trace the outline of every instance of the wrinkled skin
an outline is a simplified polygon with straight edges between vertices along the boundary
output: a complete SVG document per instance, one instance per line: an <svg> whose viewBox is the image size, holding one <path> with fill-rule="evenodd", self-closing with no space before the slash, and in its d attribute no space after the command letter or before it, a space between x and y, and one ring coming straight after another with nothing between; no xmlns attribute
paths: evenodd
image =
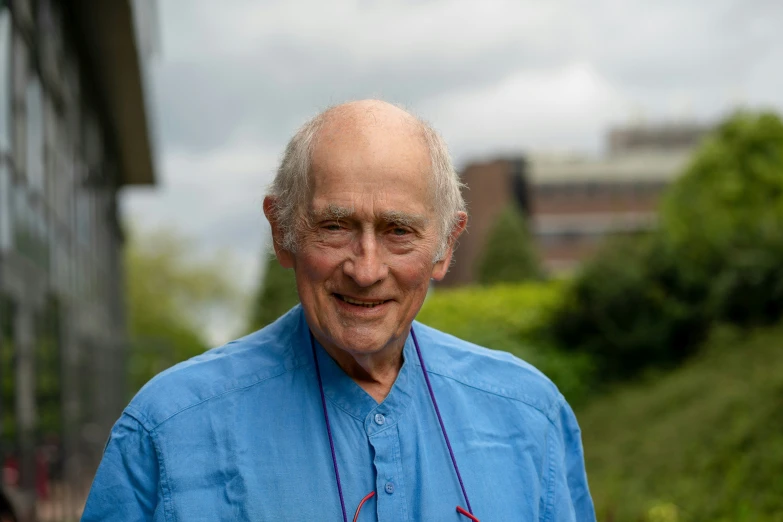
<svg viewBox="0 0 783 522"><path fill-rule="evenodd" d="M312 196L307 208L301 209L306 225L301 227L296 253L282 249L276 240L276 254L282 265L295 271L299 296L311 331L338 364L377 400L387 394L402 363L401 352L411 324L421 307L431 279L441 280L447 272L454 242L465 227L467 216L460 212L458 224L450 233L447 254L439 260L435 259L442 236L433 204L429 152L414 119L402 110L382 102L368 101L339 106L320 129L311 161ZM264 207L275 237L279 239L281 232L271 212L273 201L268 198Z"/></svg>

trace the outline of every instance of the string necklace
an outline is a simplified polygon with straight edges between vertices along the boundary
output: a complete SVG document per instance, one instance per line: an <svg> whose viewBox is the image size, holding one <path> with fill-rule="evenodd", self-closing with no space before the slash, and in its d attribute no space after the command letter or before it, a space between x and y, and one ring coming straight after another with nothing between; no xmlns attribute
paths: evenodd
<svg viewBox="0 0 783 522"><path fill-rule="evenodd" d="M467 517L474 522L480 521L474 516L449 438L446 431L445 427L426 368L415 332L411 326L411 334L430 397L456 474L467 506L467 510L459 506L456 507L457 512ZM335 448L328 413L326 401L315 344L315 339L310 331L310 339L321 399L327 433L329 441L336 482L342 511L343 521L348 522ZM376 493L372 492L363 498L357 509L353 520L356 522L360 510L363 504Z"/></svg>

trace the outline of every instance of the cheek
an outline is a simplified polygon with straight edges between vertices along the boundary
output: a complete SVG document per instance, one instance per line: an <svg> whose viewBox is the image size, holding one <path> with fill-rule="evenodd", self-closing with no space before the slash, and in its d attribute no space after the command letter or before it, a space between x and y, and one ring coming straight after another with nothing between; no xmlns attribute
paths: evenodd
<svg viewBox="0 0 783 522"><path fill-rule="evenodd" d="M335 251L311 251L303 252L295 259L295 270L306 278L307 282L311 284L327 279L339 268L343 260L342 256L336 254Z"/></svg>
<svg viewBox="0 0 783 522"><path fill-rule="evenodd" d="M426 292L429 285L429 280L431 277L433 267L430 258L422 257L415 257L396 264L392 269L395 274L400 284L413 290L420 289Z"/></svg>

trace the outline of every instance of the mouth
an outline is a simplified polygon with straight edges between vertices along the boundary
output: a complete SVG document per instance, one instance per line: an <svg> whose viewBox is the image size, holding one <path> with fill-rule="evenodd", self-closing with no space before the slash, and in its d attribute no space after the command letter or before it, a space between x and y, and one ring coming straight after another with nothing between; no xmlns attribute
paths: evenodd
<svg viewBox="0 0 783 522"><path fill-rule="evenodd" d="M371 309L382 305L391 301L392 300L385 300L381 299L379 300L359 299L350 297L340 294L334 293L333 296L339 300L343 302L353 306Z"/></svg>

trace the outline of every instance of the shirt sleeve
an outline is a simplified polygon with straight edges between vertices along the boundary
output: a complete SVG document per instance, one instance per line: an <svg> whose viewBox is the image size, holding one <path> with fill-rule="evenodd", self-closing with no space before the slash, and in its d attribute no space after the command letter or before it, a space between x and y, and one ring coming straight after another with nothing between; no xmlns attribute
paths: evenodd
<svg viewBox="0 0 783 522"><path fill-rule="evenodd" d="M574 413L566 401L561 398L559 410L553 420L554 435L550 441L550 473L552 478L550 486L550 502L543 520L557 522L575 521L582 522L594 522L596 518L593 502L588 487L580 429Z"/></svg>
<svg viewBox="0 0 783 522"><path fill-rule="evenodd" d="M159 495L159 465L158 456L150 434L137 420L125 413L114 425L101 462L91 488L82 517L81 522L145 521L164 522L164 517Z"/></svg>

